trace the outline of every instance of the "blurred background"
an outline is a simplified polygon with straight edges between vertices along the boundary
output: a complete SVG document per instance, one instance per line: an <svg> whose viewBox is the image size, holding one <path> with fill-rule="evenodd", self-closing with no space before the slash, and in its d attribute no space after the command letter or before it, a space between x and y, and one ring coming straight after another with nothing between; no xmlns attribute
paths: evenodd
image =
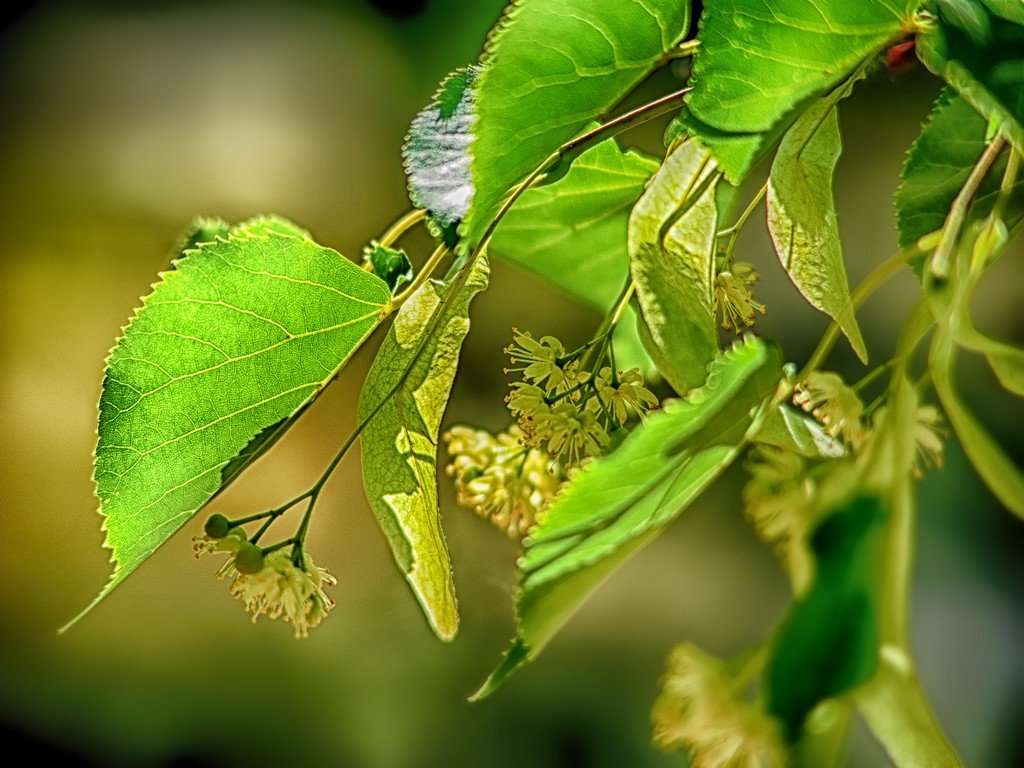
<svg viewBox="0 0 1024 768"><path fill-rule="evenodd" d="M3 411L0 444L0 739L4 748L68 764L126 765L579 766L682 766L685 756L661 754L649 745L649 711L669 648L685 639L726 657L761 639L787 609L788 589L779 567L742 520L739 474L731 474L596 594L538 660L485 704L464 701L498 659L514 629L511 601L516 548L487 523L456 507L442 480L444 522L455 565L463 622L458 640L446 647L432 638L364 502L356 455L342 465L314 517L310 550L338 576L337 608L306 642L297 642L280 622L250 623L209 560L193 560L190 539L202 530L197 518L68 635L55 630L90 601L110 573L89 477L104 355L192 218L201 213L235 221L257 213L279 212L351 258L408 206L399 154L406 126L447 71L474 60L503 0L395 2L82 2L29 3L0 35L0 392ZM1023 528L986 493L955 445L949 445L945 471L930 474L922 485L913 631L921 674L943 723L971 766L1024 766L1024 607ZM891 201L902 158L939 87L920 69L895 81L883 73L842 107L846 144L836 193L853 282L896 248ZM512 327L585 339L599 319L497 263L489 292L478 299L448 422L503 426L502 354ZM372 345L289 435L222 498L217 509L236 517L288 498L313 482L354 423L354 404ZM806 307L777 267L763 232L750 231L739 248L763 273L759 296L771 309L759 328L782 341L790 359L805 360L826 322ZM1024 339L1024 273L1019 251L999 265L976 307L978 326L1008 339ZM964 394L1011 452L1024 456L1021 405L1000 392L982 362L964 358ZM887 355L916 287L905 275L867 304L861 323L877 358ZM852 765L884 766L884 757L858 728ZM636 101L675 90L679 73L665 70L646 83ZM662 123L628 135L627 141L658 153ZM839 349L833 365L858 376L849 350ZM419 259L428 244L412 239Z"/></svg>

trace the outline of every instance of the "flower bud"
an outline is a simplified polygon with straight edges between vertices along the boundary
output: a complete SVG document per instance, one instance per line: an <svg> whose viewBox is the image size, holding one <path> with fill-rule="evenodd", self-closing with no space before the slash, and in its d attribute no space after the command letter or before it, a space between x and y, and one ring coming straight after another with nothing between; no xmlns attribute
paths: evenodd
<svg viewBox="0 0 1024 768"><path fill-rule="evenodd" d="M230 528L230 523L225 515L217 513L210 516L206 522L204 528L206 535L212 539L223 539L228 535Z"/></svg>
<svg viewBox="0 0 1024 768"><path fill-rule="evenodd" d="M245 542L240 547L235 557L234 564L235 569L242 574L255 574L262 570L264 563L264 558L261 548L249 542Z"/></svg>

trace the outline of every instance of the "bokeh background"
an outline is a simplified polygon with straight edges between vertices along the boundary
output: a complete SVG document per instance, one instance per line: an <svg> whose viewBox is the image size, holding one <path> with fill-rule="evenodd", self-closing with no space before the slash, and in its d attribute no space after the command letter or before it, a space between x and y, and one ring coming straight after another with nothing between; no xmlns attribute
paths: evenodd
<svg viewBox="0 0 1024 768"><path fill-rule="evenodd" d="M5 748L64 763L115 765L590 766L685 766L685 756L660 754L649 745L649 710L669 647L686 639L727 657L761 638L785 611L789 594L779 567L742 522L738 474L731 474L595 596L540 658L484 705L464 701L498 658L513 630L511 599L516 548L486 523L455 507L445 482L442 504L464 617L460 637L447 647L431 638L363 499L356 456L342 464L314 519L310 550L339 577L336 611L303 643L277 622L251 626L208 560L192 559L190 541L202 524L196 519L74 630L59 638L54 631L90 601L109 573L89 478L103 357L183 230L197 213L237 220L262 211L288 216L352 258L407 207L399 152L406 126L447 71L473 60L503 0L433 0L416 4L362 2L126 2L36 2L0 35L0 591L0 740ZM972 766L1024 766L1024 580L1022 527L984 491L956 445L949 445L947 467L922 483L913 635L923 680L948 731ZM939 86L917 70L895 81L883 73L843 106L846 139L837 192L852 280L895 249L891 198L902 157ZM490 291L478 300L448 420L502 426L502 353L512 326L583 340L599 319L497 263ZM313 481L352 425L357 388L373 354L370 347L297 427L217 504L227 515L241 515L290 497ZM782 340L791 359L804 360L824 326L824 318L805 307L775 264L764 233L754 230L740 241L741 252L763 270L761 297L770 307L761 330ZM982 362L966 357L962 382L967 398L1012 452L1024 455L1021 404L1000 393ZM1001 263L975 308L979 326L1012 340L1024 337L1020 252ZM886 354L916 288L905 276L868 303L862 325L877 355ZM884 756L858 728L852 765L884 766ZM653 75L638 99L674 90L678 71ZM629 135L627 141L657 152L662 124ZM835 353L834 365L858 375L848 350ZM428 244L411 240L419 258Z"/></svg>

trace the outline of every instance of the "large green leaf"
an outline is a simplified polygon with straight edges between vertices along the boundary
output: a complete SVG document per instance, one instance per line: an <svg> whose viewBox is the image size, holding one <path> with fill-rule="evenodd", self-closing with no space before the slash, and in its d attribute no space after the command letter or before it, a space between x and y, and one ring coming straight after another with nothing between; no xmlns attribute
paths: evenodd
<svg viewBox="0 0 1024 768"><path fill-rule="evenodd" d="M738 183L776 140L804 100L829 92L911 27L912 15L918 0L858 0L854 2L822 2L818 0L721 0L706 4L700 27L701 46L695 57L686 122L691 132L711 148L729 180Z"/></svg>
<svg viewBox="0 0 1024 768"><path fill-rule="evenodd" d="M837 112L833 99L824 99L809 107L786 133L773 163L768 183L767 202L768 227L779 259L794 283L811 305L836 319L859 357L866 362L867 352L851 304L832 190L834 170L842 149Z"/></svg>
<svg viewBox="0 0 1024 768"><path fill-rule="evenodd" d="M476 109L475 139L471 147L473 198L459 234L470 247L477 244L506 194L560 146L580 132L589 122L605 114L657 66L664 54L685 36L689 23L689 3L676 0L514 0L488 39L476 85Z"/></svg>
<svg viewBox="0 0 1024 768"><path fill-rule="evenodd" d="M583 153L573 164L566 175L555 183L534 188L524 194L504 218L496 230L489 249L491 253L535 276L573 298L601 310L611 309L628 277L627 231L629 212L643 192L648 181L658 169L658 162L633 150L623 152L612 138Z"/></svg>
<svg viewBox="0 0 1024 768"><path fill-rule="evenodd" d="M295 226L279 220L255 220L209 242L195 242L162 278L131 320L109 358L101 397L95 471L96 491L114 565L113 576L94 603L105 597L262 451L318 395L382 319L391 294L384 283L330 249L318 246Z"/></svg>
<svg viewBox="0 0 1024 768"><path fill-rule="evenodd" d="M768 711L782 721L790 742L797 741L807 715L822 700L841 694L870 679L877 665L878 624L872 584L882 559L886 511L880 498L873 495L858 495L830 514L819 524L810 539L816 566L815 580L808 591L795 606L781 627L766 673Z"/></svg>
<svg viewBox="0 0 1024 768"><path fill-rule="evenodd" d="M658 168L658 162L632 150L623 152L612 138L584 152L572 165L565 176L554 183L534 188L525 193L503 219L491 241L490 252L552 286L557 290L601 312L608 312L612 309L629 276L627 238L629 213L651 176ZM636 319L632 309L628 307L615 333L615 352L617 365L622 368L640 367L646 374L651 369L636 332Z"/></svg>
<svg viewBox="0 0 1024 768"><path fill-rule="evenodd" d="M508 653L474 698L490 695L518 666L535 657L596 586L677 517L735 458L764 401L774 393L783 372L779 350L752 337L715 359L704 387L652 414L611 454L588 465L553 503L526 541L517 599L518 633Z"/></svg>
<svg viewBox="0 0 1024 768"><path fill-rule="evenodd" d="M457 369L461 346L469 328L469 305L474 296L486 287L489 273L485 257L478 258L464 284L428 281L402 306L368 374L359 400L358 417L368 423L361 434L361 458L366 495L397 561L436 634L443 640L453 639L459 623L450 560L440 522L437 495L436 465L438 432ZM449 299L452 290L459 292Z"/></svg>
<svg viewBox="0 0 1024 768"><path fill-rule="evenodd" d="M940 75L987 119L997 120L1018 149L1024 151L1024 26L1020 21L1021 11L1005 12L1010 4L986 0L936 0L938 19L918 39L918 52L923 62L933 71Z"/></svg>
<svg viewBox="0 0 1024 768"><path fill-rule="evenodd" d="M715 244L718 216L715 194L716 167L707 150L693 139L679 145L668 157L633 210L629 223L629 244L630 268L636 287L636 294L648 335L643 335L648 351L666 380L681 394L702 384L706 376L707 366L719 349L712 295L715 270Z"/></svg>
<svg viewBox="0 0 1024 768"><path fill-rule="evenodd" d="M942 228L955 198L986 148L988 122L965 100L946 87L940 95L929 118L909 152L901 174L902 182L895 197L900 247L909 247L926 235ZM995 202L1006 166L1006 157L1001 157L986 176L973 200L971 216L977 219L988 215ZM1024 180L1018 180L1003 208L1003 216L1009 229L1015 226L1024 214Z"/></svg>

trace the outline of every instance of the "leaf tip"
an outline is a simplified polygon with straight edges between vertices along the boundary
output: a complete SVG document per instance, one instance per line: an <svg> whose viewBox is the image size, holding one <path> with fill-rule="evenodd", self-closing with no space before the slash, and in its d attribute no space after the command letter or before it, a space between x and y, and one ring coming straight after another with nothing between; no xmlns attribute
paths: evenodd
<svg viewBox="0 0 1024 768"><path fill-rule="evenodd" d="M529 660L530 654L530 647L522 639L517 637L504 655L501 661L476 692L468 698L469 702L474 703L490 697L509 677Z"/></svg>

